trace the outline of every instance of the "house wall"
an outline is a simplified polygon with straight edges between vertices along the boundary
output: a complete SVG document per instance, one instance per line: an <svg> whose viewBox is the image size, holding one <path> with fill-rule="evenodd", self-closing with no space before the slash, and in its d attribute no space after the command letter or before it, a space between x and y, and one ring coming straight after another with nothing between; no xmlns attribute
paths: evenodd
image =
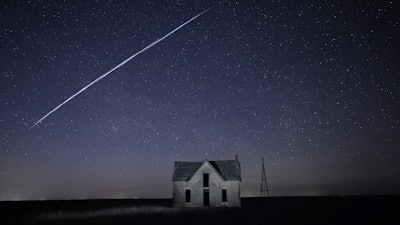
<svg viewBox="0 0 400 225"><path fill-rule="evenodd" d="M239 207L240 205L240 181L224 181L220 176L208 163L204 163L196 173L192 177L189 181L177 181L173 182L173 203L174 207L203 207L203 193L204 189L209 190L210 200L210 207L230 207L234 206ZM209 188L203 188L203 173L209 173ZM190 188L191 192L191 202L185 202L185 190ZM227 189L227 202L222 202L222 189Z"/></svg>

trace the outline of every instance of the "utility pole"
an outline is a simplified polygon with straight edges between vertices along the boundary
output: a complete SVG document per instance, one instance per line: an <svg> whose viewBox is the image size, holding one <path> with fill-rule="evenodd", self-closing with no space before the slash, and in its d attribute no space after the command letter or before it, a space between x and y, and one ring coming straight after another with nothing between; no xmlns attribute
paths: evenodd
<svg viewBox="0 0 400 225"><path fill-rule="evenodd" d="M264 158L262 158L262 174L261 183L260 196L263 197L267 197L269 196L269 192L268 188L266 175L265 171L264 162Z"/></svg>

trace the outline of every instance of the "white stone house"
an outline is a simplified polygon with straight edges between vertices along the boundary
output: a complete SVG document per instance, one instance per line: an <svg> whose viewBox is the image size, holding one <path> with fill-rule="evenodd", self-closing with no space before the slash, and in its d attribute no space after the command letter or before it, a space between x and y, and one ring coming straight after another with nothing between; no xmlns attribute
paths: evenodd
<svg viewBox="0 0 400 225"><path fill-rule="evenodd" d="M224 160L212 161L206 160L202 162L175 162L172 180L173 182L173 207L240 207L241 202L240 197L240 188L241 176L240 163L237 158L234 160Z"/></svg>

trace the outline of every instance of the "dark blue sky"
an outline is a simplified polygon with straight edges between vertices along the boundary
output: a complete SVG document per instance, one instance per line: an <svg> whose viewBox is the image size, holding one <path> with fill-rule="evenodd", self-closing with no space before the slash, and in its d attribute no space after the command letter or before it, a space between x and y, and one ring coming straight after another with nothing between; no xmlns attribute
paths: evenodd
<svg viewBox="0 0 400 225"><path fill-rule="evenodd" d="M258 196L261 178L261 158L264 157L270 193L276 195L399 194L400 166L400 31L400 20L395 11L400 3L389 1L351 1L162 1L3 1L0 8L0 200L21 199L172 197L171 175L174 161L191 161L231 159L238 153L242 168L242 196ZM148 50L88 89L45 119L39 125L29 129L40 118L77 91L133 54L209 7L212 9L154 47Z"/></svg>

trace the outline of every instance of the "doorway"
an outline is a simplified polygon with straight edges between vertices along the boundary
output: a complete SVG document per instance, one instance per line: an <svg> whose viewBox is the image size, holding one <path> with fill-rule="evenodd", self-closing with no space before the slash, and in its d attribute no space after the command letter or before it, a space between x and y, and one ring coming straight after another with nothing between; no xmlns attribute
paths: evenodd
<svg viewBox="0 0 400 225"><path fill-rule="evenodd" d="M209 198L209 190L204 190L203 193L203 206L207 206L205 207L209 206L210 203Z"/></svg>

